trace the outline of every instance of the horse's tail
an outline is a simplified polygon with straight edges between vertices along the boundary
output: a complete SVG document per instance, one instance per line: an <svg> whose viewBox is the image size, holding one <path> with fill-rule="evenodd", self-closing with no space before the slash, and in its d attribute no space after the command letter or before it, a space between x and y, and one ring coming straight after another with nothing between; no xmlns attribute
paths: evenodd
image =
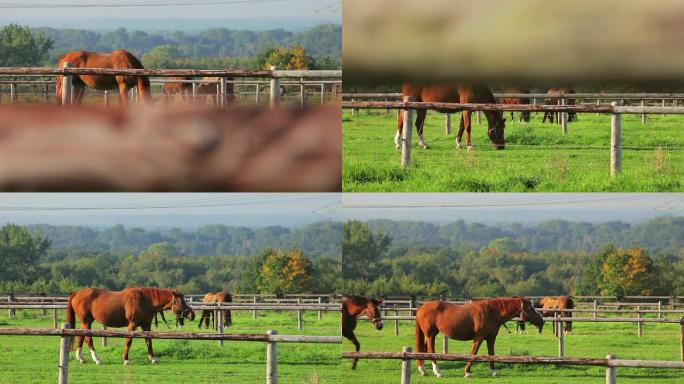
<svg viewBox="0 0 684 384"><path fill-rule="evenodd" d="M420 353L427 351L425 339L425 336L420 325L420 321L416 317L415 324L415 340L416 352ZM421 373L424 368L424 361L417 358L416 362L418 367Z"/></svg>
<svg viewBox="0 0 684 384"><path fill-rule="evenodd" d="M142 96L142 102L150 102L152 101L150 80L148 76L137 76L137 86L138 94ZM127 55L132 67L136 69L145 69L141 61L131 53L127 52Z"/></svg>
<svg viewBox="0 0 684 384"><path fill-rule="evenodd" d="M574 300L570 297L568 297L566 305L566 309L570 309L570 310L574 309ZM566 330L569 332L572 331L572 321L568 321L566 324L567 326ZM565 315L567 317L572 317L573 312L572 311L568 311Z"/></svg>
<svg viewBox="0 0 684 384"><path fill-rule="evenodd" d="M72 302L73 298L75 295L75 293L71 293L69 297L67 302L66 313L66 319L71 329L75 329L75 313ZM74 337L70 337L70 350L73 351L74 349Z"/></svg>

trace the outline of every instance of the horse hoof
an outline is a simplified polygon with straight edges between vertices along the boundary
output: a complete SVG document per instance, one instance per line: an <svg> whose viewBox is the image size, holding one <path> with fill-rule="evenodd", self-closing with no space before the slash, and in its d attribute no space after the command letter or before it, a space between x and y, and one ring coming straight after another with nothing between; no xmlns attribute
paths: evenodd
<svg viewBox="0 0 684 384"><path fill-rule="evenodd" d="M82 364L85 364L86 361L83 359L84 360L78 359L77 360L78 362Z"/></svg>
<svg viewBox="0 0 684 384"><path fill-rule="evenodd" d="M102 365L102 362L98 360L99 361L95 361L95 364L98 365Z"/></svg>
<svg viewBox="0 0 684 384"><path fill-rule="evenodd" d="M460 149L461 147L461 143L457 141L456 144L456 148Z"/></svg>
<svg viewBox="0 0 684 384"><path fill-rule="evenodd" d="M470 144L467 148L468 152L469 151L473 150L473 146L471 145Z"/></svg>
<svg viewBox="0 0 684 384"><path fill-rule="evenodd" d="M497 373L494 369L492 372L492 377L497 377Z"/></svg>
<svg viewBox="0 0 684 384"><path fill-rule="evenodd" d="M421 148L426 149L430 149L431 147L429 145L425 144L421 146L423 147Z"/></svg>
<svg viewBox="0 0 684 384"><path fill-rule="evenodd" d="M124 360L123 364L127 366L127 365L131 365L131 361L129 360Z"/></svg>
<svg viewBox="0 0 684 384"><path fill-rule="evenodd" d="M150 358L151 364L157 364L158 362L159 361L155 358L151 358L151 360Z"/></svg>
<svg viewBox="0 0 684 384"><path fill-rule="evenodd" d="M442 378L444 377L443 373L439 372L441 373L436 374L437 379L438 378Z"/></svg>
<svg viewBox="0 0 684 384"><path fill-rule="evenodd" d="M468 372L466 372L466 375L465 373L464 378L470 378L472 377L472 373Z"/></svg>

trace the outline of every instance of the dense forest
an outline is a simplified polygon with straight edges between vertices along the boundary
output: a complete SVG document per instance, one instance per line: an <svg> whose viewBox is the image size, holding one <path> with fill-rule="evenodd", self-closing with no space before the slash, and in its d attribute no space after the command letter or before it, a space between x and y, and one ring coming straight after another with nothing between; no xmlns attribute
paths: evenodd
<svg viewBox="0 0 684 384"><path fill-rule="evenodd" d="M548 295L565 293L595 295L684 294L684 218L665 217L638 224L615 222L597 224L556 220L529 226L517 224L491 226L460 221L447 224L406 221L375 220L367 222L350 221L343 225L343 275L342 290L349 293L370 294L467 297L511 295Z"/></svg>
<svg viewBox="0 0 684 384"><path fill-rule="evenodd" d="M264 31L235 30L223 28L214 28L199 32L166 31L154 32L132 31L122 28L109 32L100 32L76 29L31 28L33 35L50 39L53 43L48 55L47 64L54 64L62 53L75 50L110 51L117 49L127 49L140 58L157 47L172 47L178 56L196 60L212 57L232 58L235 63L246 62L275 47L303 47L306 51L317 63L339 67L341 60L341 25L325 24L300 32L293 32L281 29Z"/></svg>

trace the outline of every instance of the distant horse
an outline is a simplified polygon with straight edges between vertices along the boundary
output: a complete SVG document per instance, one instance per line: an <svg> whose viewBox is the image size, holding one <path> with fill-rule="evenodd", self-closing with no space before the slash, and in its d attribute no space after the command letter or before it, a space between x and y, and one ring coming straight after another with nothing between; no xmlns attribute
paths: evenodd
<svg viewBox="0 0 684 384"><path fill-rule="evenodd" d="M412 96L415 102L475 103L488 103L495 104L496 100L491 92L487 87L481 86L428 85L419 85L405 83L402 88L403 97ZM501 111L483 111L488 121L488 135L496 149L504 149L505 143L504 136L505 120ZM456 139L456 144L460 149L463 132L466 131L466 144L468 150L472 149L470 134L471 130L471 111L462 111L460 126ZM419 140L419 144L424 148L429 148L424 139L423 132L427 110L416 110L416 120L415 125ZM400 140L402 135L404 115L400 112L397 124L397 131L395 137L395 146L400 149ZM439 110L438 112L447 113L450 111Z"/></svg>
<svg viewBox="0 0 684 384"><path fill-rule="evenodd" d="M442 301L433 301L425 303L418 308L416 315L416 327L415 336L417 352L435 353L435 337L440 332L452 339L464 341L473 340L470 355L476 355L482 342L486 340L488 349L488 355L494 355L494 345L501 325L514 318L518 317L537 326L540 333L544 324L542 317L534 309L531 301L521 297L509 297L487 300L473 301L472 303L461 305L453 304ZM426 374L423 360L417 360L418 369L422 376ZM437 366L437 362L433 360L432 365L433 371L438 378L443 376ZM468 362L465 367L465 377L470 377L472 362ZM490 367L493 376L497 376L494 363L490 361Z"/></svg>
<svg viewBox="0 0 684 384"><path fill-rule="evenodd" d="M545 297L539 300L539 307L543 309L542 316L547 317L554 317L557 313L562 317L572 318L572 311L563 311L569 309L574 309L574 302L572 298L568 296L559 296L557 297ZM570 321L565 322L565 333L572 332L572 322Z"/></svg>
<svg viewBox="0 0 684 384"><path fill-rule="evenodd" d="M228 303L232 302L232 295L222 291L217 292L210 292L205 295L202 300L203 303ZM199 322L199 327L201 330L203 322L205 323L205 328L209 329L210 320L212 317L214 310L203 310ZM232 325L232 318L230 310L223 310L225 325L226 327Z"/></svg>
<svg viewBox="0 0 684 384"><path fill-rule="evenodd" d="M152 102L150 83L148 76L123 76L101 75L73 75L72 80L75 104L81 104L86 86L99 90L111 90L118 89L122 106L126 105L128 101L127 94L130 89L137 86L138 94L142 102ZM66 53L60 56L58 65L61 69L64 63L69 62L73 68L136 69L144 69L142 63L130 52L123 50L117 50L110 53L98 53L86 51L77 51ZM56 81L56 105L62 105L62 82L63 76L59 75Z"/></svg>
<svg viewBox="0 0 684 384"><path fill-rule="evenodd" d="M358 318L365 314L378 331L383 328L383 322L381 316L381 311L382 301L372 298L368 298L360 296L344 296L341 303L342 323L342 332L343 336L351 341L355 346L357 353L360 349L360 344L353 331L356 327ZM352 365L352 369L356 369L358 359L354 359Z"/></svg>
<svg viewBox="0 0 684 384"><path fill-rule="evenodd" d="M180 94L182 96L183 102L187 102L188 95L192 95L192 83L176 82L169 82L163 84L163 95L167 102L173 102L176 94ZM178 80L187 81L193 79L188 76L181 76L179 77L170 77L169 80Z"/></svg>
<svg viewBox="0 0 684 384"><path fill-rule="evenodd" d="M211 96L213 105L218 105L218 97L220 89L219 77L202 77L201 81L197 87L198 102L205 105L207 96ZM234 87L233 83L226 83L226 104L232 104L235 100ZM229 82L233 78L226 78Z"/></svg>
<svg viewBox="0 0 684 384"><path fill-rule="evenodd" d="M121 291L112 291L96 288L86 288L71 294L68 300L66 312L66 318L72 329L75 328L76 315L79 319L83 329L90 329L94 320L108 327L127 327L129 331L135 331L137 327L141 327L144 331L150 331L153 318L159 313L166 309L172 310L178 318L186 318L192 321L196 315L187 304L182 293L176 290L135 287L125 289ZM79 336L75 359L82 363L86 362L81 353L84 337L88 345L93 361L98 365L102 363L97 355L92 342L92 337ZM132 338L126 338L123 357L125 365L130 365L129 350L132 343ZM154 364L158 363L152 348L152 342L151 338L146 338L149 359Z"/></svg>
<svg viewBox="0 0 684 384"><path fill-rule="evenodd" d="M559 96L563 95L572 94L576 92L570 87L561 87L559 88L552 88L547 91L547 95L554 96ZM554 123L556 114L555 112L545 112L543 117L542 124L548 119L550 123ZM547 105L560 105L560 98L545 98L544 103ZM572 122L577 121L577 116L576 112L568 112L568 122ZM566 99L566 105L575 105L575 99Z"/></svg>
<svg viewBox="0 0 684 384"><path fill-rule="evenodd" d="M530 105L530 97L508 97L501 99L501 104L514 105ZM519 88L506 88L503 93L512 94L529 94L529 89ZM522 111L520 117L520 122L530 122L530 111ZM512 110L510 113L511 117L511 121L514 121L514 113Z"/></svg>

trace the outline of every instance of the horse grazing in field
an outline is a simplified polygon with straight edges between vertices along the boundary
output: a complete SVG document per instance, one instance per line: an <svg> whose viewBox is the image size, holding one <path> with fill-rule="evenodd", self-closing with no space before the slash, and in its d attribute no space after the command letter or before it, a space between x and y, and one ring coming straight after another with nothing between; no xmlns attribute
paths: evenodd
<svg viewBox="0 0 684 384"><path fill-rule="evenodd" d="M417 352L435 353L435 337L440 332L452 339L464 341L473 340L470 355L476 355L482 342L486 340L489 355L494 355L494 345L501 325L514 318L518 317L537 326L540 333L544 324L542 317L534 309L531 301L521 297L508 297L488 300L475 301L471 303L462 305L453 304L442 301L433 301L425 303L418 308L416 315L416 324L415 339ZM423 360L417 360L418 369L422 376L426 374ZM432 365L433 371L438 378L443 376L437 366L437 362L433 360ZM472 362L468 362L465 367L465 377L470 377ZM490 367L493 376L497 376L494 363L490 361Z"/></svg>
<svg viewBox="0 0 684 384"><path fill-rule="evenodd" d="M217 292L210 292L205 295L202 300L203 303L228 303L232 302L232 295L222 291ZM210 320L213 314L213 310L203 310L199 322L199 327L201 330L203 322L205 323L205 328L209 329ZM232 318L230 310L222 310L226 327L232 325Z"/></svg>
<svg viewBox="0 0 684 384"><path fill-rule="evenodd" d="M138 287L134 287L118 291L112 291L96 288L86 288L71 294L68 299L66 314L66 318L72 329L76 328L75 323L77 316L83 329L91 329L92 324L95 320L107 327L127 327L129 331L135 331L139 326L145 331L150 331L152 322L156 314L166 309L172 310L178 318L194 319L195 314L187 304L182 293L176 290ZM98 365L102 363L97 355L92 342L92 337L79 336L76 358L81 363L86 362L81 353L84 337L88 345L93 361ZM129 350L132 343L132 338L126 338L123 357L125 365L130 365ZM151 338L146 338L149 359L154 364L158 363L152 348L152 342Z"/></svg>
<svg viewBox="0 0 684 384"><path fill-rule="evenodd" d="M86 86L99 90L111 90L118 89L122 106L126 105L128 101L127 94L130 89L137 86L138 94L142 102L152 102L149 77L145 76L122 76L100 75L73 75L72 80L75 104L81 104L85 91ZM98 53L86 51L77 51L66 53L60 56L58 65L61 69L64 63L69 62L73 68L96 68L119 69L144 69L142 63L132 54L125 50L117 50L110 53ZM59 75L57 79L56 88L56 99L57 105L61 105L62 101L61 93L63 76Z"/></svg>
<svg viewBox="0 0 684 384"><path fill-rule="evenodd" d="M182 96L183 102L187 102L187 97L192 94L192 83L176 82L170 82L168 83L164 83L163 88L163 95L167 102L171 103L174 99L176 94L180 94ZM170 77L169 80L180 80L184 81L191 80L191 77L185 76L178 77Z"/></svg>
<svg viewBox="0 0 684 384"><path fill-rule="evenodd" d="M219 77L202 77L197 89L198 101L201 104L205 104L207 96L211 96L213 105L218 105L218 99L220 88ZM233 83L226 83L226 104L232 104L235 100L234 87ZM234 80L231 78L226 78L227 81Z"/></svg>
<svg viewBox="0 0 684 384"><path fill-rule="evenodd" d="M344 296L341 303L342 329L343 336L351 341L355 346L357 353L360 349L360 344L354 333L357 324L357 320L361 315L366 315L378 331L383 328L383 322L381 316L381 311L382 301L377 299L351 295L352 296ZM352 369L356 369L358 359L354 359L352 365Z"/></svg>
<svg viewBox="0 0 684 384"><path fill-rule="evenodd" d="M559 88L552 88L547 91L547 95L554 96L559 96L576 93L573 89L569 87L561 87ZM545 112L543 117L542 124L548 119L550 123L554 123L555 119L556 113L552 112ZM545 98L544 103L547 105L561 105L560 98ZM576 112L568 112L568 122L572 122L577 121L577 116ZM575 99L566 99L566 105L575 105Z"/></svg>
<svg viewBox="0 0 684 384"><path fill-rule="evenodd" d="M497 103L489 88L482 86L429 85L419 85L405 83L402 88L402 93L405 98L409 96L413 97L413 101L420 102L470 103ZM504 136L505 120L501 111L483 111L488 121L488 135L496 149L504 149L505 143ZM471 136L471 111L463 110L458 133L456 137L456 145L460 149L463 132L466 131L466 144L468 150L472 149ZM423 148L429 148L424 139L423 132L427 110L416 110L416 120L415 124L420 144ZM402 135L404 115L400 112L397 124L397 131L395 137L395 146L400 149L400 140ZM450 111L439 110L438 112L447 113Z"/></svg>
<svg viewBox="0 0 684 384"><path fill-rule="evenodd" d="M554 317L557 313L562 317L572 317L572 311L563 311L569 309L574 309L574 302L572 298L568 296L559 296L555 297L544 297L538 301L538 305L542 310L542 316L547 317ZM565 333L572 332L572 322L570 321L565 322Z"/></svg>
<svg viewBox="0 0 684 384"><path fill-rule="evenodd" d="M512 105L530 105L530 97L507 97L501 99L501 104ZM518 94L529 94L529 89L519 88L506 88L503 93ZM520 122L530 122L530 111L522 111L520 117ZM511 117L511 121L514 121L514 113L512 110L510 113Z"/></svg>

